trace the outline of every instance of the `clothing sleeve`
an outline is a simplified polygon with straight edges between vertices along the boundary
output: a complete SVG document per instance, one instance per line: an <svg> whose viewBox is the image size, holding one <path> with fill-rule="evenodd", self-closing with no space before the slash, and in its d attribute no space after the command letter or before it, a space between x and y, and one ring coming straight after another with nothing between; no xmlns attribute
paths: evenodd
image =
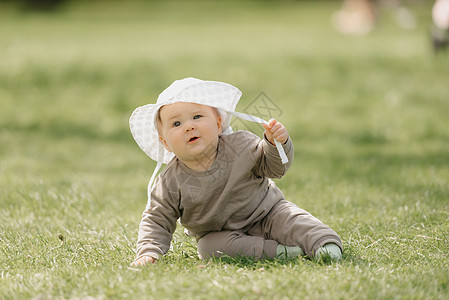
<svg viewBox="0 0 449 300"><path fill-rule="evenodd" d="M258 161L253 169L254 174L257 176L265 176L271 178L281 178L286 172L290 167L292 163L294 155L294 151L293 144L290 137L288 139L282 146L288 158L288 162L285 164L282 163L281 158L275 145L273 145L264 137L259 143L257 147L260 152L260 156Z"/></svg>
<svg viewBox="0 0 449 300"><path fill-rule="evenodd" d="M137 245L137 259L143 256L150 256L156 259L165 254L166 254L170 246L172 236L176 228L176 223L180 215L179 205L177 204L177 200L170 191L166 181L163 177L158 176L155 182L154 188L151 194L151 204L149 208L143 212L140 224Z"/></svg>

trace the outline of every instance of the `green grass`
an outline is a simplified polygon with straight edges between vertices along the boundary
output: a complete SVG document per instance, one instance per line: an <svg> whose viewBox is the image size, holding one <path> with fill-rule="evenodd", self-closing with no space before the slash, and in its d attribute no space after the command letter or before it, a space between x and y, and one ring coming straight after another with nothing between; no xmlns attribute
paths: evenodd
<svg viewBox="0 0 449 300"><path fill-rule="evenodd" d="M412 6L419 27L406 32L398 28L390 11L384 10L380 24L371 35L359 38L338 35L330 26L330 16L339 6L338 2L207 2L148 3L96 2L92 4L86 1L54 13L23 13L0 2L0 299L95 298L278 299L445 299L449 293L448 259L449 211L449 147L448 54L433 56L428 37L429 5ZM262 90L282 109L281 120L288 128L295 145L295 161L289 173L277 182L288 199L314 214L337 231L343 239L345 254L342 263L321 264L301 259L290 261L255 261L244 259L224 259L207 262L197 259L195 241L184 236L179 225L168 255L156 265L141 269L128 267L134 256L138 222L146 201L146 186L155 164L137 147L128 129L128 118L135 107L155 101L158 94L174 80L189 76L232 83L244 92L238 108L242 112Z"/></svg>

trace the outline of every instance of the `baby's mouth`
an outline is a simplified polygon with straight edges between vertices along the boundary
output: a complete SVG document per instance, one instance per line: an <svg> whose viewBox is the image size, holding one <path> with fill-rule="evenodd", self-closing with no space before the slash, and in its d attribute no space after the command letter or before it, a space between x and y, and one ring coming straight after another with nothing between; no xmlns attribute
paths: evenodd
<svg viewBox="0 0 449 300"><path fill-rule="evenodd" d="M194 137L190 138L188 142L191 143L189 142L193 142L199 139L199 137Z"/></svg>

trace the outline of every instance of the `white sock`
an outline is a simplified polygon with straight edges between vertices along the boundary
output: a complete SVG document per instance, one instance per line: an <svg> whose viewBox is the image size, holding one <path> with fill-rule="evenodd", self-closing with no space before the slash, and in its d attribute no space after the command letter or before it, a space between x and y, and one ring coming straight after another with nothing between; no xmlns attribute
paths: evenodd
<svg viewBox="0 0 449 300"><path fill-rule="evenodd" d="M328 256L333 260L341 260L342 258L342 253L340 247L338 246L334 243L328 243L318 249L315 254L315 259L320 260L326 256Z"/></svg>
<svg viewBox="0 0 449 300"><path fill-rule="evenodd" d="M302 248L298 246L285 246L280 244L277 246L276 253L276 257L280 258L291 259L297 258L299 255L304 256L305 254Z"/></svg>

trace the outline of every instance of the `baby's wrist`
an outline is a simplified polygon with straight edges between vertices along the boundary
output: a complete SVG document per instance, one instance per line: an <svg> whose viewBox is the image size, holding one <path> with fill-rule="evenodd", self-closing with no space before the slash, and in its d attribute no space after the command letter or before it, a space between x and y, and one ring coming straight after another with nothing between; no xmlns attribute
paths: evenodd
<svg viewBox="0 0 449 300"><path fill-rule="evenodd" d="M275 139L272 140L274 141L270 141L266 135L267 134L264 134L264 138L267 142L273 146L275 146ZM288 144L287 143L289 139L289 135L284 142L281 142L282 145Z"/></svg>
<svg viewBox="0 0 449 300"><path fill-rule="evenodd" d="M274 139L273 142L269 140L266 134L264 134L264 137L265 141L266 141L270 144L274 146L275 146Z"/></svg>

